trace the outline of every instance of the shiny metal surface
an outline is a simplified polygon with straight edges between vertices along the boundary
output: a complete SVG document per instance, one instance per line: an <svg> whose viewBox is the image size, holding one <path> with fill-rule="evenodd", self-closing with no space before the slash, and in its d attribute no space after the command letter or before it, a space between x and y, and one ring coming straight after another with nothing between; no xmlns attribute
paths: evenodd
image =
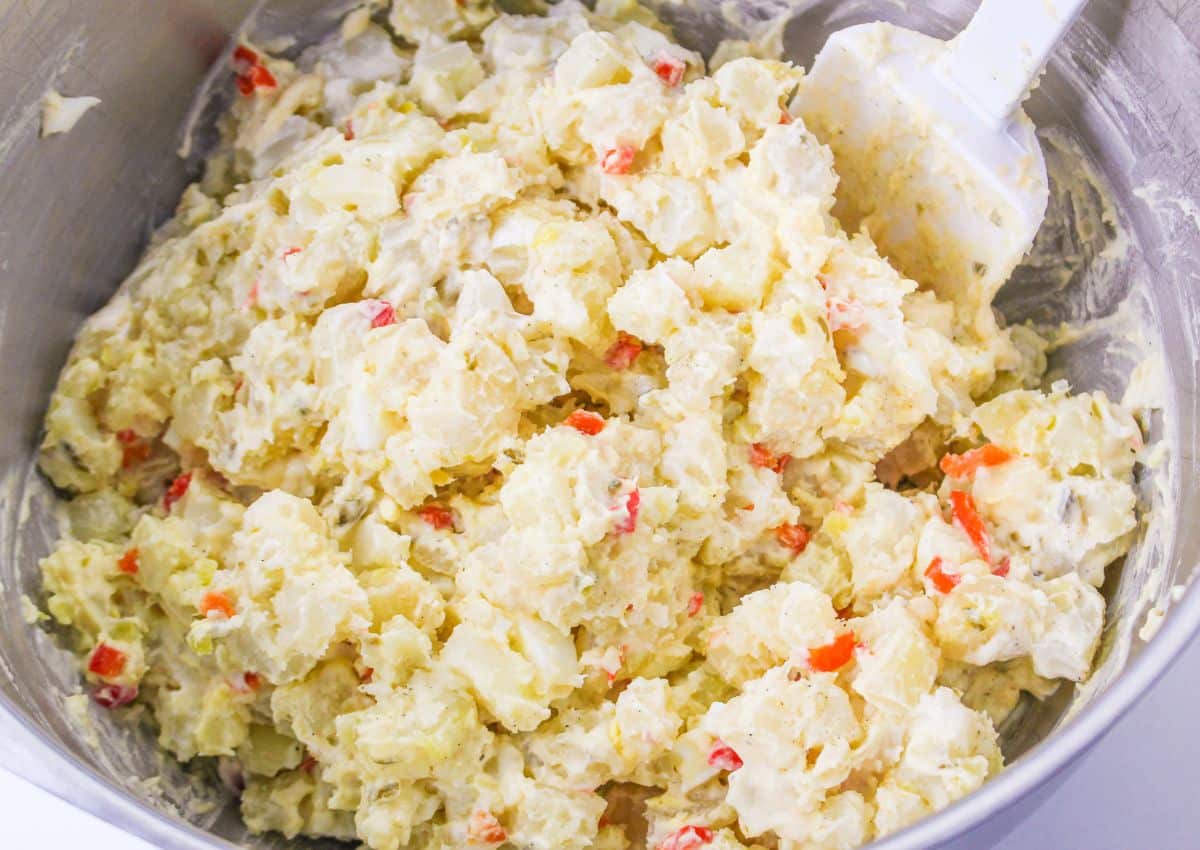
<svg viewBox="0 0 1200 850"><path fill-rule="evenodd" d="M48 393L80 320L102 304L131 267L151 228L166 217L188 177L188 164L176 157L180 127L206 70L252 4L246 0L0 0L0 385L5 403L0 410L0 582L0 757L9 768L165 849L304 846L271 838L250 838L202 769L196 776L158 756L151 732L97 723L98 750L66 712L64 698L77 690L76 664L49 633L25 624L20 596L39 597L37 563L55 532L51 496L30 466ZM1106 585L1111 610L1100 667L1080 694L1064 689L1044 705L1029 707L1004 734L1012 766L980 791L938 815L875 845L880 848L983 847L1009 830L1046 782L1063 781L1073 761L1145 691L1200 625L1200 592L1190 591L1174 604L1160 632L1147 644L1136 638L1146 601L1165 600L1171 585L1190 579L1200 557L1197 372L1200 348L1200 121L1200 5L1142 0L1093 0L1027 107L1045 136L1050 173L1057 186L1048 222L1031 258L1001 295L1000 306L1009 319L1091 321L1094 330L1056 352L1051 366L1078 388L1102 387L1119 396L1137 364L1158 350L1166 356L1169 374L1164 415L1155 418L1153 431L1171 447L1162 467L1144 477L1144 496L1155 507L1138 547ZM941 35L962 25L974 5L966 0L933 0L903 4L886 0L742 0L745 21L789 9L794 16L783 37L789 57L806 64L830 30L866 20L885 19ZM715 1L663 5L684 43L707 51L737 27ZM69 95L92 94L104 100L69 135L38 140L38 100L50 84ZM330 27L323 0L273 0L258 25L276 33L294 29L310 37ZM1081 161L1089 163L1095 179L1078 179Z"/></svg>

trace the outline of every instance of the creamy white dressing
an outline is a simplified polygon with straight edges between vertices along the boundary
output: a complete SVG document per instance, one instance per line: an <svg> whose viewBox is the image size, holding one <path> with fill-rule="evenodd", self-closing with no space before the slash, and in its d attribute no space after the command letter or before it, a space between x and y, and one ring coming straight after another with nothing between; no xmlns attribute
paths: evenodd
<svg viewBox="0 0 1200 850"><path fill-rule="evenodd" d="M658 848L746 846L739 835L801 848L852 848L949 804L1001 768L995 725L1023 690L1045 695L1057 679L1086 680L1101 633L1103 571L1133 540L1138 423L1102 393L1038 392L1041 346L1031 334L976 322L992 291L970 282L958 304L899 276L865 235L847 236L831 214L837 180L830 152L784 110L803 73L789 64L742 55L711 73L635 6L558 4L546 18L496 15L486 4L427 0L391 8L390 24L418 47L396 45L360 14L297 65L250 45L234 57L242 87L219 150L111 305L85 324L51 402L41 468L74 498L75 533L42 562L49 614L73 630L93 697L150 712L166 752L182 761L214 756L246 784L241 807L249 829L359 840L370 846L626 847L643 830ZM603 815L624 782L655 789L642 825ZM990 442L1005 454L972 469L972 450ZM900 493L874 480L890 464Z"/></svg>

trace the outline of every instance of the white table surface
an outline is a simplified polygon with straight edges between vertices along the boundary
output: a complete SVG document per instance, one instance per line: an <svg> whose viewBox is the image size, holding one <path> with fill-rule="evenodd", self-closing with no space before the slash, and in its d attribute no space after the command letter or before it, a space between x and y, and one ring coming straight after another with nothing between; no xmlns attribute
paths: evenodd
<svg viewBox="0 0 1200 850"><path fill-rule="evenodd" d="M1086 756L1081 768L1014 832L998 844L980 850L1188 850L1200 847L1200 739L1194 724L1200 693L1200 642L1195 642L1152 691ZM0 848L34 848L44 850L154 850L151 846L70 806L0 769Z"/></svg>

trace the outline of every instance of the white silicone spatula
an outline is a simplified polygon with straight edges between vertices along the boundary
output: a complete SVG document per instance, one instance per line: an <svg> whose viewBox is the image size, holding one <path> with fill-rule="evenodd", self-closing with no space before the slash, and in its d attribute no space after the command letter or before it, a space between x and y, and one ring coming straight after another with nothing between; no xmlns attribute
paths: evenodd
<svg viewBox="0 0 1200 850"><path fill-rule="evenodd" d="M832 148L841 180L836 215L849 230L865 224L882 251L903 273L990 321L990 298L1028 250L1044 216L1048 193L1045 166L1033 127L1019 106L1059 40L1087 0L982 0L973 20L955 39L946 42L882 22L856 26L834 33L821 51L791 107L818 137Z"/></svg>

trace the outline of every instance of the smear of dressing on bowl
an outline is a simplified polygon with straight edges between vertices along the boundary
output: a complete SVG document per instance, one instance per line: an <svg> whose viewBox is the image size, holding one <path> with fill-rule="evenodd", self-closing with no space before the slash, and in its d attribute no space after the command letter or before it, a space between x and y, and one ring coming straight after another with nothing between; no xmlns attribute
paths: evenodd
<svg viewBox="0 0 1200 850"><path fill-rule="evenodd" d="M49 89L42 98L41 135L45 137L70 132L88 111L101 103L99 98L92 96L65 97L53 89Z"/></svg>

